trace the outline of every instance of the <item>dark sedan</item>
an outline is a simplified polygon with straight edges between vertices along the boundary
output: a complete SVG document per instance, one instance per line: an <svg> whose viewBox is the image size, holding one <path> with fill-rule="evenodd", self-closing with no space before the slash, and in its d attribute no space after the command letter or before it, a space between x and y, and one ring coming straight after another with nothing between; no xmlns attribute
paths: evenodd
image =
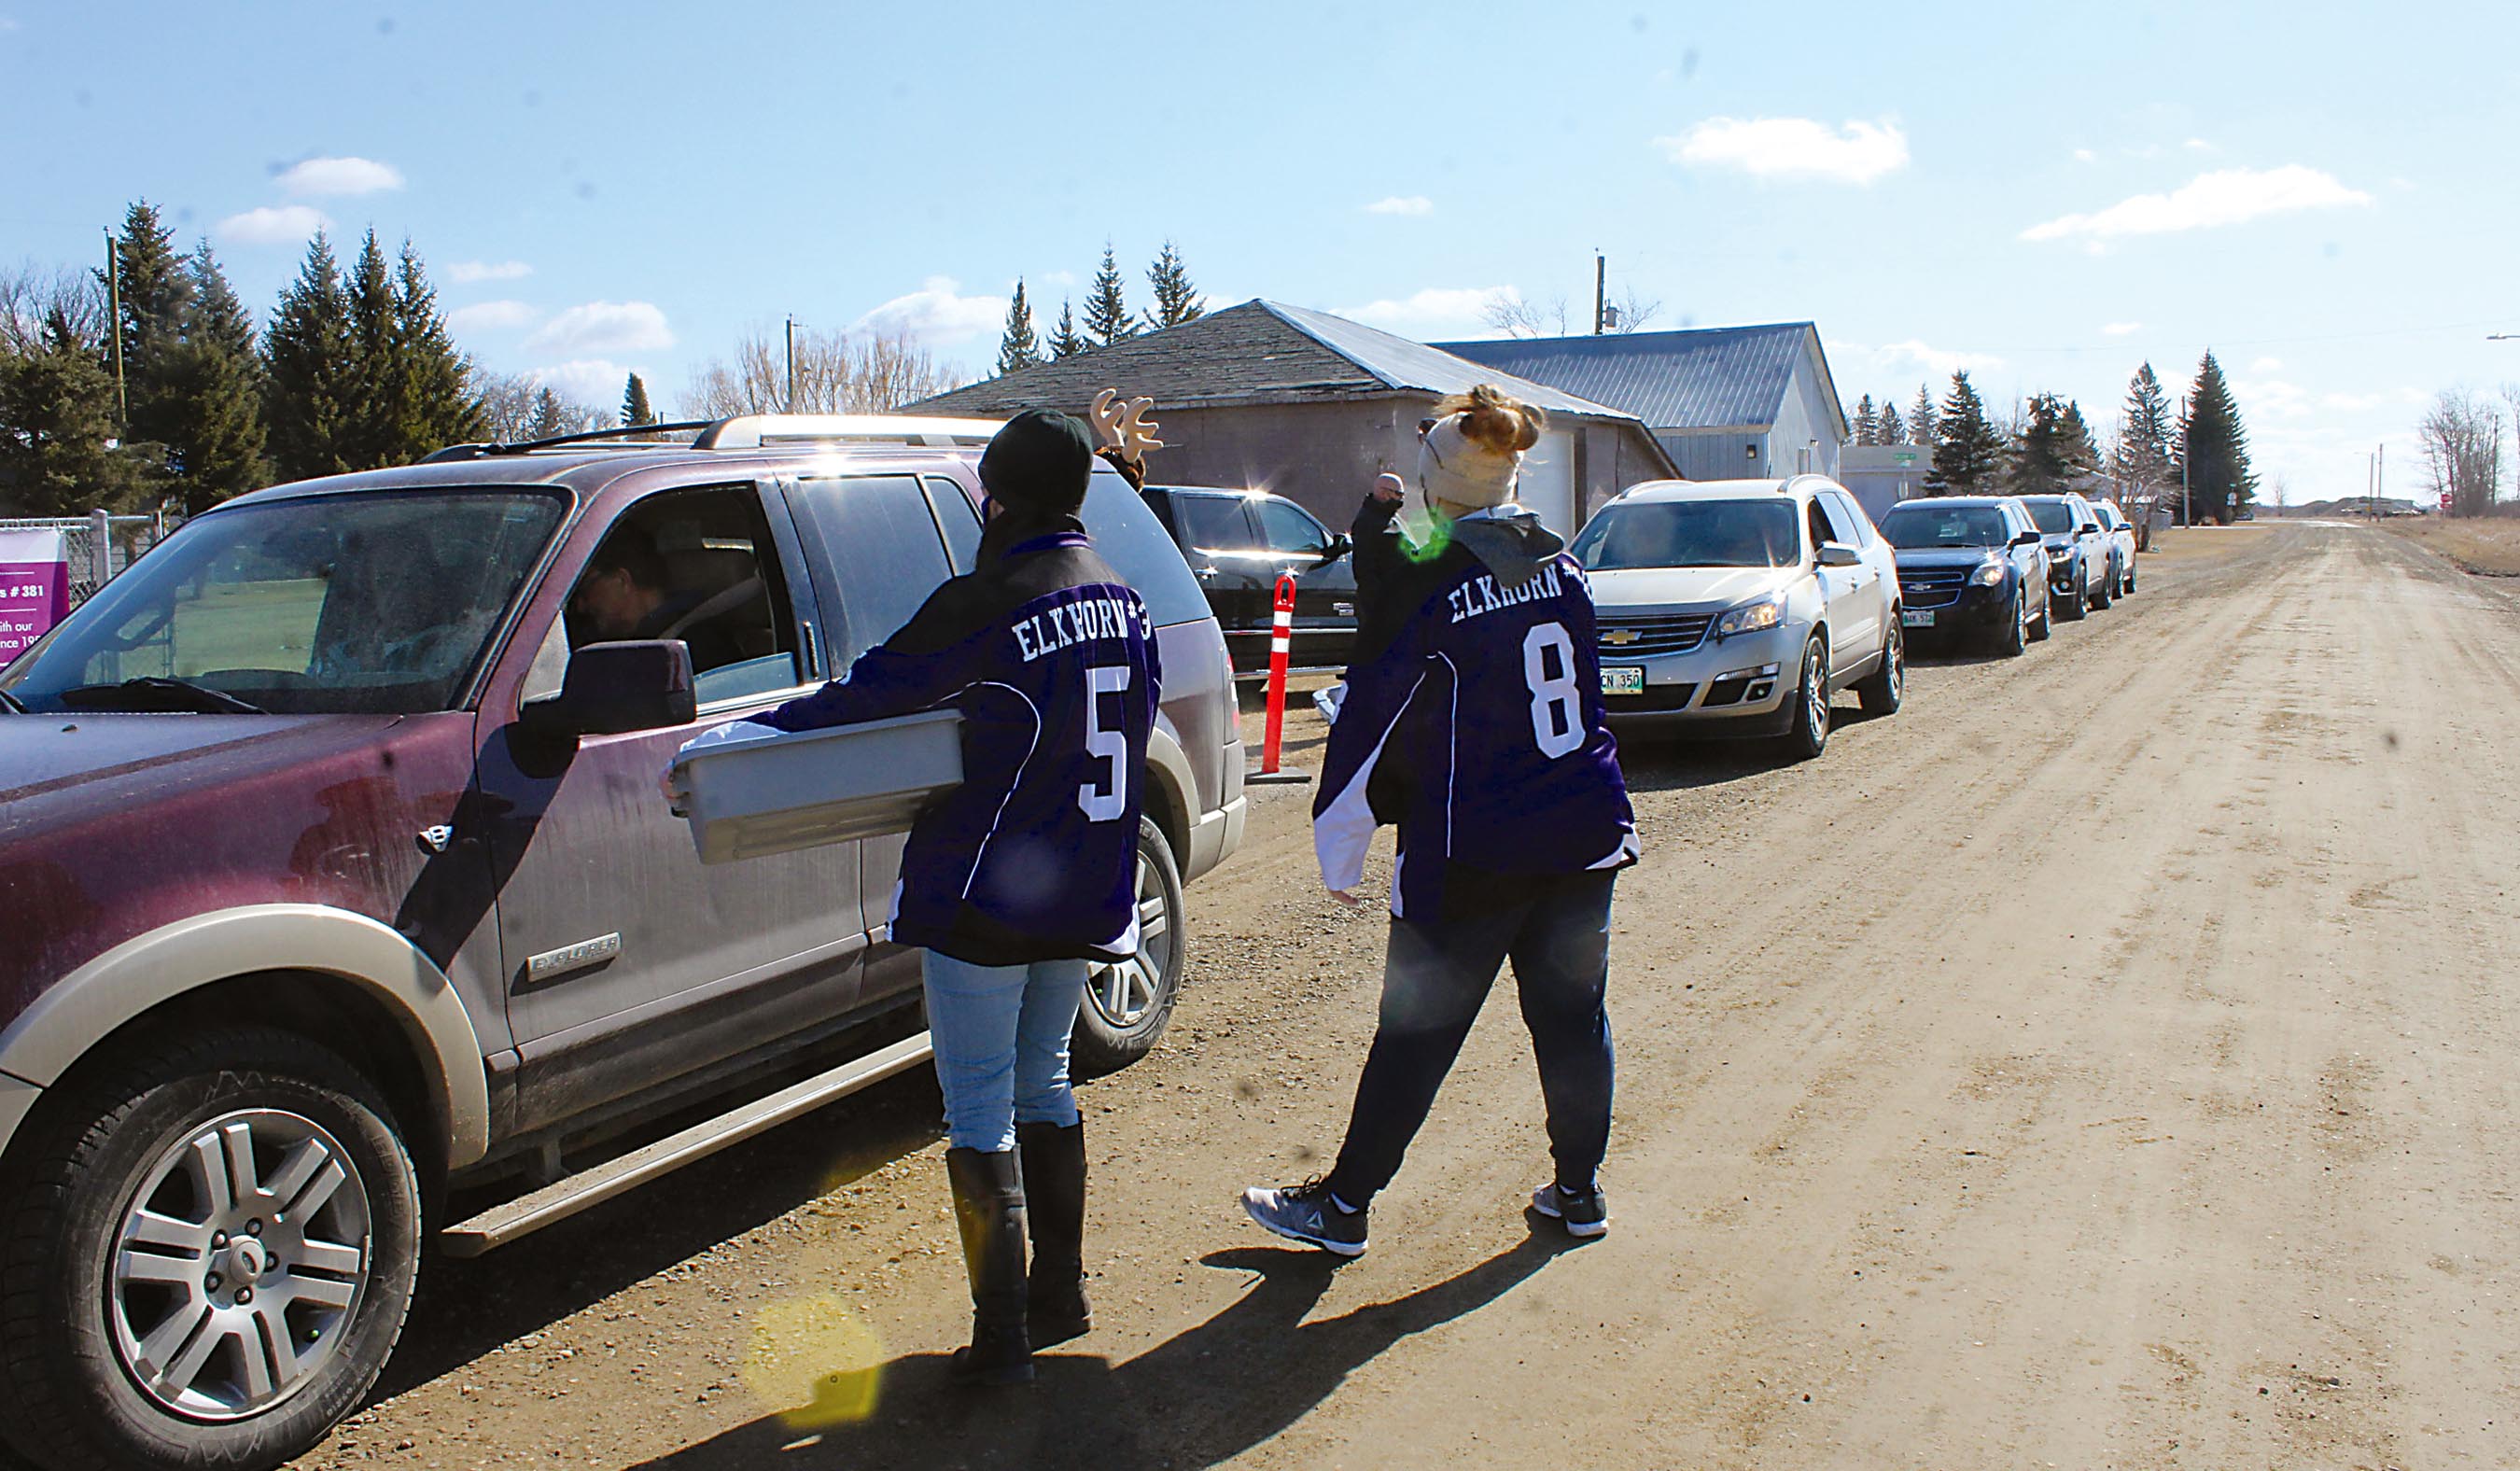
<svg viewBox="0 0 2520 1471"><path fill-rule="evenodd" d="M1890 509L1877 527L1895 551L1901 588L1902 618L1910 635L1985 635L2004 654L2020 654L2026 643L2046 639L2050 631L2046 563L2040 531L2020 500L2008 497L1940 497L1904 502Z"/></svg>
<svg viewBox="0 0 2520 1471"><path fill-rule="evenodd" d="M1290 664L1296 668L1342 668L1347 662L1357 627L1355 581L1349 537L1331 531L1295 502L1264 491L1202 487L1148 485L1142 494L1179 546L1223 630L1233 667L1238 678L1262 674L1268 670L1276 586L1282 573L1294 573L1297 585L1290 639Z"/></svg>

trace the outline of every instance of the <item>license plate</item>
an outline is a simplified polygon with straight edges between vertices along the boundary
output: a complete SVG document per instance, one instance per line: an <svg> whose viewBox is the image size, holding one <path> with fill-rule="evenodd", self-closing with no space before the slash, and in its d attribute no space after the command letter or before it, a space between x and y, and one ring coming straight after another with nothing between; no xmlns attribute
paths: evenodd
<svg viewBox="0 0 2520 1471"><path fill-rule="evenodd" d="M1936 610L1902 609L1903 626L1913 627L1930 627L1936 623Z"/></svg>
<svg viewBox="0 0 2520 1471"><path fill-rule="evenodd" d="M1603 695L1642 694L1645 687L1645 670L1641 667L1604 667L1600 670Z"/></svg>

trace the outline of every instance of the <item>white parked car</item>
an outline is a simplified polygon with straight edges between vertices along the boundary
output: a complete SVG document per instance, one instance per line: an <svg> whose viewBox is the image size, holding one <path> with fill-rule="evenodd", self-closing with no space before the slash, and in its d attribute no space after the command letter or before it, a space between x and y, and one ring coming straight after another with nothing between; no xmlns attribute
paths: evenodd
<svg viewBox="0 0 2520 1471"><path fill-rule="evenodd" d="M2114 597L2123 598L2136 592L2138 554L2136 532L2132 521L2112 501L2086 497L2087 501L2098 518L2104 540L2110 548L2110 563L2114 578L2113 585Z"/></svg>
<svg viewBox="0 0 2520 1471"><path fill-rule="evenodd" d="M1829 737L1831 694L1852 687L1868 713L1891 714L1903 699L1905 671L1897 574L1893 552L1847 490L1824 475L1780 479L1639 484L1601 509L1577 535L1570 549L1590 571L1605 706L1615 730L1689 729L1695 735L1780 736L1796 758L1819 755Z"/></svg>

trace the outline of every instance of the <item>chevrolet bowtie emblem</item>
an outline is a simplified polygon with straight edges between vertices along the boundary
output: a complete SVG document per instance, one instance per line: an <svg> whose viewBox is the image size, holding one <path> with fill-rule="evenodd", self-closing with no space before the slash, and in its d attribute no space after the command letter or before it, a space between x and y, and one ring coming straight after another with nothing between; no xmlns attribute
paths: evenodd
<svg viewBox="0 0 2520 1471"><path fill-rule="evenodd" d="M1602 636L1602 641L1610 645L1623 646L1637 642L1640 636L1635 630L1623 628L1607 630Z"/></svg>

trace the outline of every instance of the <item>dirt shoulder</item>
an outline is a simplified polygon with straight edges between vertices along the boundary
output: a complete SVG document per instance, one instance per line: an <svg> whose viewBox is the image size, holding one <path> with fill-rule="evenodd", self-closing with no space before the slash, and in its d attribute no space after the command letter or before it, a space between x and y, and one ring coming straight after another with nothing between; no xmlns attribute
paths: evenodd
<svg viewBox="0 0 2520 1471"><path fill-rule="evenodd" d="M1620 883L1611 999L1621 1065L1610 1236L1570 1251L1520 1210L1547 1160L1533 1068L1510 998L1494 999L1354 1265L1279 1247L1240 1219L1236 1190L1315 1171L1336 1143L1372 1016L1383 923L1325 901L1312 874L1304 787L1256 791L1250 846L1193 893L1197 978L1157 1056L1088 1090L1097 1332L1047 1355L1036 1390L972 1400L941 1382L968 1311L943 1194L932 1082L907 1077L476 1263L432 1261L388 1396L304 1462L311 1466L984 1467L2132 1467L2508 1465L2520 1460L2520 1220L2510 1209L2509 1162L2520 1155L2520 997L2501 981L2520 930L2508 837L2520 825L2504 735L2520 717L2520 611L2403 540L2374 530L2278 527L2147 565L2140 594L2014 658L1920 661L1903 714L1846 722L1820 762L1785 768L1753 751L1632 744L1625 754L1648 854ZM1320 727L1297 712L1289 754L1316 761Z"/></svg>
<svg viewBox="0 0 2520 1471"><path fill-rule="evenodd" d="M2453 519L2428 516L2389 518L2381 523L2382 528L2445 557L2471 574L2501 578L2520 578L2520 518L2508 517Z"/></svg>

